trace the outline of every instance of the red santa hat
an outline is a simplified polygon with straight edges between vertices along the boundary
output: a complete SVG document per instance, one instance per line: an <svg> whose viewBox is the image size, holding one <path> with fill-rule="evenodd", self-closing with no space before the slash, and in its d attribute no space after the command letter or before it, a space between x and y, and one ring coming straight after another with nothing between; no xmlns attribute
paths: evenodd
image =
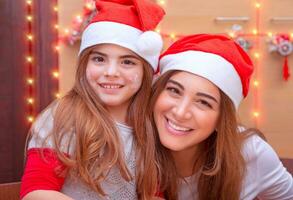
<svg viewBox="0 0 293 200"><path fill-rule="evenodd" d="M94 45L106 43L115 44L127 48L131 50L146 60L153 68L156 71L158 63L158 58L163 46L162 38L159 34L153 31L165 14L164 10L155 3L148 0L97 0L96 2L97 14L83 32L79 54L85 49Z"/></svg>
<svg viewBox="0 0 293 200"><path fill-rule="evenodd" d="M207 79L217 86L220 89L231 99L237 109L242 99L247 95L249 87L250 78L253 71L253 63L245 51L236 43L232 40L222 35L199 34L185 37L172 44L161 56L159 65L161 74L171 70L183 70L198 75Z"/></svg>

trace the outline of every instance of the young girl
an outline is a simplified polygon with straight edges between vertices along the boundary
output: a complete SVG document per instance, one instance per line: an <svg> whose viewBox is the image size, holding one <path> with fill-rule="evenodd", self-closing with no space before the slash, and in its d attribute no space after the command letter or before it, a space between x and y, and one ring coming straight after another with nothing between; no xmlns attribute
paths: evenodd
<svg viewBox="0 0 293 200"><path fill-rule="evenodd" d="M150 125L145 118L146 106L151 89L152 76L157 67L159 54L162 47L162 41L160 36L152 31L163 17L164 11L154 3L146 0L105 0L96 2L97 14L84 32L82 37L75 83L73 88L61 99L51 104L38 118L32 127L28 145L26 164L21 187L21 198L28 200L34 199L150 199L155 194L158 181L155 161L154 140L152 134L148 134Z"/></svg>
<svg viewBox="0 0 293 200"><path fill-rule="evenodd" d="M160 69L161 75L154 85L150 107L153 111L152 118L158 139L158 153L162 170L161 189L166 199L189 200L193 199L206 200L251 200L257 197L261 199L288 200L293 198L293 182L292 177L283 166L273 149L252 129L246 129L238 125L236 119L236 111L242 99L247 95L250 79L253 69L252 62L246 53L234 41L223 36L217 35L200 34L184 37L173 44L160 58Z"/></svg>

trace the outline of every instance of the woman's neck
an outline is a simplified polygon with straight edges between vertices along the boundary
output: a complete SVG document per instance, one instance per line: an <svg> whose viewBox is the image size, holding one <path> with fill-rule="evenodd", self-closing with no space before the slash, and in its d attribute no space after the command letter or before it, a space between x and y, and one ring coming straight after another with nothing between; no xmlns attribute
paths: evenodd
<svg viewBox="0 0 293 200"><path fill-rule="evenodd" d="M194 173L194 165L196 161L196 153L195 148L191 148L186 150L180 151L172 151L172 153L171 153L174 159L175 164L178 174L182 177L188 177L193 175Z"/></svg>

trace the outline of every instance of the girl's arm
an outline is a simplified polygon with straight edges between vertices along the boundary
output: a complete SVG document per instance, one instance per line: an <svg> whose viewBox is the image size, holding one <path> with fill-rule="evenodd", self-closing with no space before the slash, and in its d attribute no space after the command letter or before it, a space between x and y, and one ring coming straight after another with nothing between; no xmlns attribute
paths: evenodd
<svg viewBox="0 0 293 200"><path fill-rule="evenodd" d="M61 163L53 149L47 149L33 148L28 150L27 155L27 159L25 168L21 183L20 196L21 199L41 199L51 199L48 197L58 196L65 198L65 195L63 195L58 191L61 191L68 169Z"/></svg>
<svg viewBox="0 0 293 200"><path fill-rule="evenodd" d="M73 199L57 191L43 190L36 190L31 192L30 192L21 199L24 200L53 200L51 199L58 200L73 200Z"/></svg>

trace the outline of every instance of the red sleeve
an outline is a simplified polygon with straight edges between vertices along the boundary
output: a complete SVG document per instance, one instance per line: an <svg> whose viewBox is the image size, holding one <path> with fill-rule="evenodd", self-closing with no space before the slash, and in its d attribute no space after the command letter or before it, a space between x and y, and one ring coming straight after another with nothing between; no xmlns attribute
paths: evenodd
<svg viewBox="0 0 293 200"><path fill-rule="evenodd" d="M20 196L21 200L26 194L35 190L51 190L60 191L64 183L65 177L64 173L67 167L58 159L57 154L53 149L45 148L47 149L33 148L28 150L27 155L27 159L26 164L21 182ZM61 170L63 172L62 177L60 174ZM41 151L44 151L42 156Z"/></svg>

